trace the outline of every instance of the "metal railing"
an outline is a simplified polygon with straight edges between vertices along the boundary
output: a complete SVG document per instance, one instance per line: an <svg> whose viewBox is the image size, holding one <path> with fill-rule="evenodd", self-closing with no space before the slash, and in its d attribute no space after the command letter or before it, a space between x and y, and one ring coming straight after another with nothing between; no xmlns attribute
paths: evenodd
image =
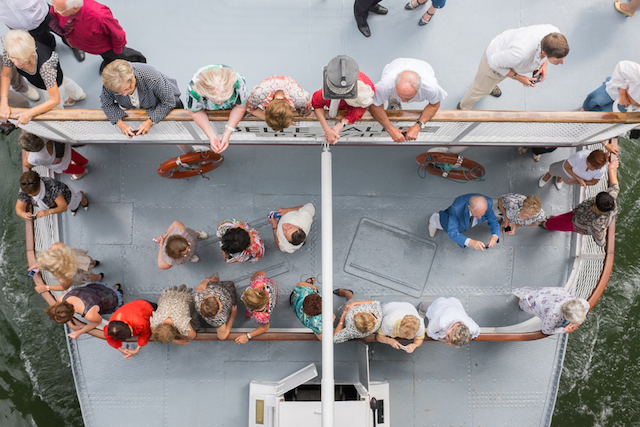
<svg viewBox="0 0 640 427"><path fill-rule="evenodd" d="M417 140L404 142L405 145L431 145L494 146L519 145L532 147L539 146L579 146L602 141L618 136L640 124L640 113L574 112L515 112L442 110L438 112L419 133ZM117 127L108 122L102 110L52 110L36 117L28 124L21 127L31 133L54 140L86 144L96 143L105 144L164 144L209 145L208 139L202 130L194 124L188 110L174 110L161 122L153 126L148 134L130 139L123 135ZM310 145L324 142L324 131L313 115L308 117L295 117L292 126L280 132L273 132L264 121L248 116L240 122L231 138L231 144ZM395 145L385 130L367 112L361 121L347 127L340 132L340 145ZM419 118L421 111L390 110L386 112L395 128L404 129L413 126ZM210 123L219 135L223 133L228 117L228 111L208 111ZM134 129L147 118L145 110L128 110L126 120ZM12 109L13 116L22 109ZM341 121L343 111L336 119Z"/></svg>
<svg viewBox="0 0 640 427"><path fill-rule="evenodd" d="M417 145L500 146L579 146L610 139L635 127L640 123L640 113L533 112L447 111L439 111L420 134L418 140L404 143ZM162 122L153 126L150 135L133 140L124 137L116 127L107 122L102 110L53 110L36 118L23 128L30 132L55 140L83 143L208 144L203 132L191 123L191 117L186 110L175 110ZM578 249L573 271L565 288L574 294L581 288L579 297L586 297L585 290L591 288L588 299L592 309L604 291L612 271L615 245L615 219L608 229L606 248L599 248L590 236L574 235ZM231 143L270 145L323 143L324 134L314 118L298 117L293 130L277 133L271 131L264 122L249 117L241 121ZM483 328L476 341L527 341L547 337L539 330L530 330L540 325L536 318L508 327ZM366 135L341 137L340 145L396 145L367 112L360 123L357 132L366 131ZM252 339L257 341L276 340L288 341L317 340L316 336L306 328L272 329ZM33 220L25 220L27 256L29 266L36 263L36 231ZM400 127L414 125L421 111L386 111L394 125ZM228 112L208 112L212 125L222 130L228 117ZM142 110L128 110L126 121L146 121L146 113ZM214 341L218 339L215 332L206 330L198 333L195 340ZM190 139L166 139L163 127L172 127L174 135L190 135ZM34 283L57 284L52 275L34 276ZM232 340L251 330L243 328L234 328L227 339ZM101 132L76 131L90 124L97 124ZM41 295L50 306L56 302L53 294L45 292ZM89 334L104 339L102 329L93 329ZM53 229L54 225L39 221L38 226ZM311 136L308 129L319 128L319 134ZM375 335L370 335L364 341L375 341ZM386 137L389 141L379 141Z"/></svg>

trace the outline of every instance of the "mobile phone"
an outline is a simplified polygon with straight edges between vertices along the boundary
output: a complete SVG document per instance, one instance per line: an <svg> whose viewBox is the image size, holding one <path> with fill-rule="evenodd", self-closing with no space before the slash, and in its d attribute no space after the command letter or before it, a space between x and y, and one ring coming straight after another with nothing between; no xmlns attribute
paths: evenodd
<svg viewBox="0 0 640 427"><path fill-rule="evenodd" d="M508 226L504 228L505 233L506 232L510 232L512 229L512 227L510 226Z"/></svg>
<svg viewBox="0 0 640 427"><path fill-rule="evenodd" d="M281 214L280 216L277 211L271 211L269 214L268 218L280 219L281 218Z"/></svg>
<svg viewBox="0 0 640 427"><path fill-rule="evenodd" d="M38 270L38 268L34 268L29 270L28 275L29 277L33 277L37 274Z"/></svg>

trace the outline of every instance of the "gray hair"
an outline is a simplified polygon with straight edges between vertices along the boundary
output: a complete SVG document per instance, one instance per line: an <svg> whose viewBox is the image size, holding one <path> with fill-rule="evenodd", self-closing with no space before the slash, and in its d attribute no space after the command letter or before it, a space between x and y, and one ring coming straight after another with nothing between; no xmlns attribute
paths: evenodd
<svg viewBox="0 0 640 427"><path fill-rule="evenodd" d="M369 106L373 103L374 90L370 86L365 83L361 81L357 81L358 93L358 97L351 99L345 99L345 102L350 106L360 108L365 108Z"/></svg>
<svg viewBox="0 0 640 427"><path fill-rule="evenodd" d="M67 8L67 10L76 7L82 7L83 5L83 0L66 0L65 5Z"/></svg>
<svg viewBox="0 0 640 427"><path fill-rule="evenodd" d="M586 318L587 310L580 299L572 299L574 300L567 301L561 305L561 311L565 319L570 323L578 324L579 325L583 323Z"/></svg>
<svg viewBox="0 0 640 427"><path fill-rule="evenodd" d="M471 341L472 337L468 327L461 323L452 330L449 337L449 341L454 347L459 348L467 344Z"/></svg>
<svg viewBox="0 0 640 427"><path fill-rule="evenodd" d="M404 70L397 75L395 81L395 86L401 85L400 83L405 81L411 84L412 87L419 93L422 84L420 76L416 72L409 70Z"/></svg>

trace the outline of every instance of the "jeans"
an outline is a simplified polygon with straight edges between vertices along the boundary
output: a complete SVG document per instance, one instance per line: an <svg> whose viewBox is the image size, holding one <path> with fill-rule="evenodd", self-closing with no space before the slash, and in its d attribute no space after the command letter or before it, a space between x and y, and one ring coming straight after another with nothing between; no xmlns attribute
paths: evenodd
<svg viewBox="0 0 640 427"><path fill-rule="evenodd" d="M606 83L612 78L608 77L599 88L590 93L585 100L583 104L583 109L586 111L601 111L612 112L612 105L614 101L609 95L606 90Z"/></svg>

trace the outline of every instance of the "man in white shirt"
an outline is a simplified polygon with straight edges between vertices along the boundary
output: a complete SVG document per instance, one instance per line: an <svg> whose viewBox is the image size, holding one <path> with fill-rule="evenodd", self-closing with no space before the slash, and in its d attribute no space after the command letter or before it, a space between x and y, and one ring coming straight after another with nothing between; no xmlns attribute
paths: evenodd
<svg viewBox="0 0 640 427"><path fill-rule="evenodd" d="M398 58L385 66L380 80L375 86L375 92L372 105L368 108L372 115L384 128L395 142L403 142L407 140L416 140L419 132L435 114L439 108L441 102L447 96L447 92L439 86L433 68L425 61L409 58ZM419 119L415 124L403 132L392 125L382 105L388 100L394 100L398 102L429 102L423 110Z"/></svg>
<svg viewBox="0 0 640 427"><path fill-rule="evenodd" d="M28 31L33 36L35 40L48 46L54 51L56 47L56 43L48 23L53 19L49 14L50 6L45 0L0 0L0 21L11 29ZM73 54L80 63L86 58L84 52L72 47Z"/></svg>
<svg viewBox="0 0 640 427"><path fill-rule="evenodd" d="M597 89L589 94L585 100L582 107L581 111L612 111L613 104L616 100L621 105L625 107L633 106L640 109L640 64L627 60L623 60L617 64L611 76Z"/></svg>
<svg viewBox="0 0 640 427"><path fill-rule="evenodd" d="M426 331L427 336L435 340L443 342L449 346L460 347L464 346L477 337L480 333L480 328L476 322L468 316L461 302L456 298L453 297L449 298L441 297L436 299L433 303L423 302L419 305L419 315L428 317L428 323Z"/></svg>
<svg viewBox="0 0 640 427"><path fill-rule="evenodd" d="M277 212L273 213L269 216L269 220L272 226L275 241L279 249L283 252L292 253L301 248L304 243L312 225L315 208L311 202L304 205L291 208L280 208Z"/></svg>
<svg viewBox="0 0 640 427"><path fill-rule="evenodd" d="M495 97L501 96L501 89L496 85L508 77L528 86L535 87L537 83L544 81L547 75L547 64L559 65L564 63L564 58L568 55L569 47L566 39L555 26L545 24L525 27L505 31L493 39L483 55L474 80L470 88L458 105L458 109L466 110L471 109L478 100L489 94ZM522 75L525 73L533 73L533 77Z"/></svg>

